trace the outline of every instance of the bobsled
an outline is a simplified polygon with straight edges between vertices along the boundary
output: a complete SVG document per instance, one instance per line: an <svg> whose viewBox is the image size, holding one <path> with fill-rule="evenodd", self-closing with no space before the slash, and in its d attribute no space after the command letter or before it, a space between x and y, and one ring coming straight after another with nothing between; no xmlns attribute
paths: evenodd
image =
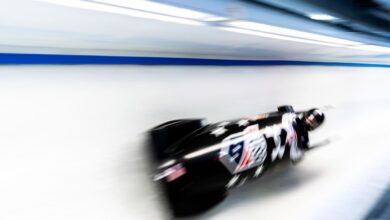
<svg viewBox="0 0 390 220"><path fill-rule="evenodd" d="M261 177L273 165L287 161L295 164L301 160L305 152L309 150L309 133L322 124L325 118L324 114L320 110L315 108L304 111L295 112L292 106L279 106L277 111L259 114L252 117L246 117L214 123L208 123L203 119L182 119L169 121L150 129L151 151L156 162L153 180L161 185L175 216L184 216L197 214L207 210L219 203L228 195L229 190L242 185L247 182Z"/></svg>

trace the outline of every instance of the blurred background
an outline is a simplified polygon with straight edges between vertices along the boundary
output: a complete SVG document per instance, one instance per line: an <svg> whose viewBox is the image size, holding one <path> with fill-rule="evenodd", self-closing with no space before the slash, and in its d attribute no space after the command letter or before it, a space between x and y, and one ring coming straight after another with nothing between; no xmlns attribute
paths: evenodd
<svg viewBox="0 0 390 220"><path fill-rule="evenodd" d="M203 117L212 122L276 110L277 105L291 104L297 110L315 107L326 108L327 123L312 135L312 144L331 139L329 144L307 154L305 160L297 166L276 172L265 179L257 181L233 191L223 203L194 219L266 219L390 219L390 140L388 136L390 100L390 0L340 0L336 1L314 0L200 0L196 1L158 0L0 0L0 219L171 219L160 193L152 184L148 161L144 152L145 132L153 126L172 119Z"/></svg>

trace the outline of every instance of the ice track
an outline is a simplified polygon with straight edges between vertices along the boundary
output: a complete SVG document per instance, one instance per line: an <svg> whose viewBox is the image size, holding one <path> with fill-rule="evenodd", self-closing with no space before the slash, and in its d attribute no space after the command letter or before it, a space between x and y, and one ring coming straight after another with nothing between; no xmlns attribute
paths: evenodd
<svg viewBox="0 0 390 220"><path fill-rule="evenodd" d="M297 109L327 106L333 107L326 112L327 120L324 126L312 135L312 144L329 138L329 144L307 154L305 160L297 166L283 169L263 179L233 191L225 201L210 211L196 218L203 219L306 219L327 220L362 219L390 183L390 137L389 132L390 116L390 68L318 67L196 67L86 66L0 66L0 219L78 220L99 219L171 219L162 205L160 196L151 183L147 170L147 161L142 147L145 132L155 125L172 119L190 117L205 117L211 122L275 110L278 105L291 104Z"/></svg>

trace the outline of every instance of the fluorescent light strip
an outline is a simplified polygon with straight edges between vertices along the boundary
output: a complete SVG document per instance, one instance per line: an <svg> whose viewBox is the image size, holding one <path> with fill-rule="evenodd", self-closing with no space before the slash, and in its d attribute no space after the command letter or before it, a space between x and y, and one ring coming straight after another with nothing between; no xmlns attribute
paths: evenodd
<svg viewBox="0 0 390 220"><path fill-rule="evenodd" d="M238 28L232 28L226 27L228 28L223 27L219 29L221 29L227 31L234 32L238 33L251 35L269 38L283 40L292 41L301 43L305 43L321 45L336 47L343 47L343 45L337 44L328 43L317 41L310 40L285 36L273 34L266 33L249 30L242 29Z"/></svg>
<svg viewBox="0 0 390 220"><path fill-rule="evenodd" d="M122 8L113 6L90 2L86 1L74 0L38 0L44 2L66 6L84 9L98 11L106 12L137 17L157 20L162 21L178 23L190 25L204 25L204 23L202 22L189 19L182 18L163 15L136 10L126 8Z"/></svg>
<svg viewBox="0 0 390 220"><path fill-rule="evenodd" d="M388 47L384 47L372 45L363 44L350 46L350 45L327 43L319 41L310 40L299 38L290 37L279 35L260 32L237 28L229 28L221 27L220 29L227 31L234 32L242 34L252 35L257 36L269 38L296 42L320 45L335 47L341 47L351 49L368 51L373 52L390 53L390 48Z"/></svg>
<svg viewBox="0 0 390 220"><path fill-rule="evenodd" d="M240 28L273 34L291 37L302 39L305 39L315 41L321 41L327 43L347 45L360 45L361 43L359 42L351 41L338 38L330 37L322 35L314 34L306 32L299 31L291 29L273 26L264 24L247 21L230 21L232 22L227 22L226 24L233 27Z"/></svg>
<svg viewBox="0 0 390 220"><path fill-rule="evenodd" d="M330 15L324 14L309 14L308 16L310 19L322 21L332 21L337 20L337 18Z"/></svg>
<svg viewBox="0 0 390 220"><path fill-rule="evenodd" d="M162 14L177 17L185 18L189 19L202 20L205 18L211 17L212 15L205 13L192 10L168 5L155 2L148 1L142 0L84 0L90 2L102 3L111 5L124 7L132 9L145 11L148 12Z"/></svg>
<svg viewBox="0 0 390 220"><path fill-rule="evenodd" d="M389 53L390 55L390 47L385 47L373 45L361 45L357 46L350 47L353 49L363 50L368 51L384 53Z"/></svg>

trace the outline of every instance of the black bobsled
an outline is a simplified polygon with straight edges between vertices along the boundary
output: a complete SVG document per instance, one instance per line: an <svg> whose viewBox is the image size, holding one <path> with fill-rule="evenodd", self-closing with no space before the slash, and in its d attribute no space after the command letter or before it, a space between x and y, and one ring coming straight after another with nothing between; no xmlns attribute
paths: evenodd
<svg viewBox="0 0 390 220"><path fill-rule="evenodd" d="M280 106L276 112L264 113L257 116L224 121L216 123L208 124L202 119L185 119L170 121L153 128L150 132L152 143L152 150L157 162L156 173L153 180L161 183L170 204L176 216L196 214L206 210L223 200L226 196L229 189L243 185L246 181L260 177L271 166L279 162L289 160L295 163L301 160L304 154L309 148L308 132L318 127L324 120L324 115L319 109L311 109L307 111L295 112L291 106Z"/></svg>

